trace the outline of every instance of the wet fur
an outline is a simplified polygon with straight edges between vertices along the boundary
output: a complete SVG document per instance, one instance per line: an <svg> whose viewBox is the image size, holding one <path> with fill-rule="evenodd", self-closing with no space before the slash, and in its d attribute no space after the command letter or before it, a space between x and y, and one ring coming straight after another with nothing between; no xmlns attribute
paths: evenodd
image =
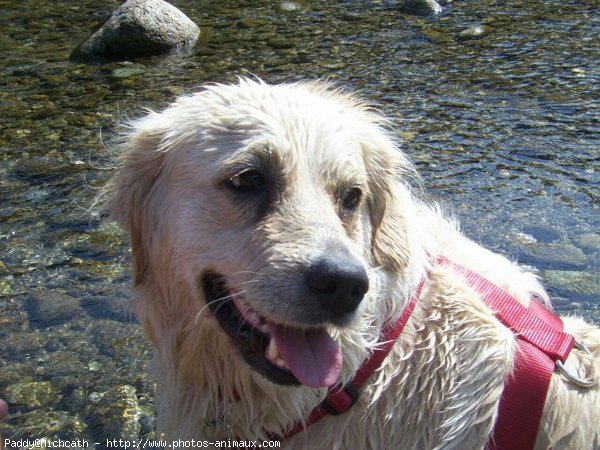
<svg viewBox="0 0 600 450"><path fill-rule="evenodd" d="M344 415L326 418L284 443L284 448L467 449L483 448L493 429L503 385L513 366L515 336L499 323L473 290L453 270L429 264L440 254L487 277L526 305L532 293L547 301L547 295L534 276L512 262L469 241L437 207L420 200L411 187L415 171L388 133L386 120L352 96L316 82L273 86L244 78L236 85L212 85L193 95L182 97L162 112L152 112L134 123L123 149L120 167L108 189L109 208L129 233L132 247L135 289L133 307L155 347L154 367L158 381L157 396L158 429L168 438L267 439L267 433L281 433L303 418L325 397L325 389L276 386L249 368L206 307L198 278L207 269L218 270L263 313L280 322L293 322L296 314L309 314L302 298L298 273L317 254L333 247L345 249L367 266L371 286L351 325L329 329L342 348L344 359L342 378L348 381L376 344L383 323L398 317L421 278L427 274L429 279L411 320L385 363L364 388L358 404ZM578 389L554 375L536 448L591 449L600 447L600 388ZM222 187L230 166L249 164L248 151L278 172L277 198L264 213L250 203L235 203ZM579 373L599 377L600 331L577 318L565 318L566 327L595 353L595 360L575 350L567 363ZM340 212L335 193L341 184L360 181L366 194L357 212L350 218Z"/></svg>

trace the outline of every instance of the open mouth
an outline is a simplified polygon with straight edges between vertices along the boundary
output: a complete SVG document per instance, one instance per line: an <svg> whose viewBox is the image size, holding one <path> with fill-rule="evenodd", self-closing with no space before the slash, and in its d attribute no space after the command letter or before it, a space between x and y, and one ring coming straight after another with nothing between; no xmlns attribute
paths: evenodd
<svg viewBox="0 0 600 450"><path fill-rule="evenodd" d="M246 362L255 370L273 382L284 385L295 385L302 384L312 387L329 387L336 383L340 374L342 363L342 357L340 348L323 327L294 327L273 322L257 313L240 294L228 287L224 276L214 273L207 273L201 278L207 304L222 328L234 340Z"/></svg>

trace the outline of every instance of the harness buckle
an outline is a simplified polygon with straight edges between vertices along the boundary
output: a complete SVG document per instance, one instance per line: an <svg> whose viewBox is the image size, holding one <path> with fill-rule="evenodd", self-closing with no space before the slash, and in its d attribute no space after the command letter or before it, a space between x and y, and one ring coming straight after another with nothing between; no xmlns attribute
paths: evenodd
<svg viewBox="0 0 600 450"><path fill-rule="evenodd" d="M598 382L598 378L587 379L581 378L577 375L569 371L561 360L557 359L555 362L557 372L561 374L564 378L574 385L585 388L590 388L595 386ZM593 357L593 355L587 346L586 346L581 342L575 340L574 347L583 352Z"/></svg>
<svg viewBox="0 0 600 450"><path fill-rule="evenodd" d="M321 402L320 407L330 415L334 416L343 414L355 404L360 395L358 389L350 382L345 385L345 386L338 390L334 390L330 391L327 397Z"/></svg>

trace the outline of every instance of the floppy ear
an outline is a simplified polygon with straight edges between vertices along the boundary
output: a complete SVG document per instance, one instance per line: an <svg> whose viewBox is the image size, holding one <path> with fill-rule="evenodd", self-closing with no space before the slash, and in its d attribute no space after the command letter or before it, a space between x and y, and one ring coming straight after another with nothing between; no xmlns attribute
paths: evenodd
<svg viewBox="0 0 600 450"><path fill-rule="evenodd" d="M134 285L138 285L143 281L145 273L148 267L148 254L153 233L148 228L155 222L153 216L154 208L150 205L151 191L164 166L165 152L160 149L162 138L162 133L149 131L143 127L138 127L123 146L123 153L118 171L109 184L109 190L108 207L113 216L117 219L129 234L132 248Z"/></svg>
<svg viewBox="0 0 600 450"><path fill-rule="evenodd" d="M399 272L404 270L408 265L410 254L407 229L407 224L401 196L402 189L407 189L403 178L413 171L412 166L406 158L387 136L381 131L377 136L370 138L364 148L364 157L367 169L369 193L367 202L372 226L372 237L371 246L373 263L388 270Z"/></svg>

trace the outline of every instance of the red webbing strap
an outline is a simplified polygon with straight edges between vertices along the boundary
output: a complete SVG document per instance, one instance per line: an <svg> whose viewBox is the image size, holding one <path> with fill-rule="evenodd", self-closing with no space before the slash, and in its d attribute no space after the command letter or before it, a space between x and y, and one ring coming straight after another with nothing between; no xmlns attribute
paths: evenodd
<svg viewBox="0 0 600 450"><path fill-rule="evenodd" d="M556 360L565 361L574 344L574 338L563 331L563 324L560 318L532 298L528 308L522 305L510 295L480 275L467 268L440 257L437 264L451 266L453 270L464 277L469 285L478 292L499 319L516 334L518 348L515 353L514 370L506 381L499 407L499 411L492 438L487 446L487 450L531 450L534 446L542 416L546 397ZM423 278L397 323L392 327L384 329L379 341L380 345L358 371L354 379L344 387L337 386L330 388L326 399L314 409L306 420L296 423L292 429L283 436L271 435L273 439L287 439L329 414L334 415L343 413L356 402L360 389L367 379L380 365L391 350L413 311L425 281Z"/></svg>
<svg viewBox="0 0 600 450"><path fill-rule="evenodd" d="M554 371L556 359L565 361L574 344L574 337L563 332L563 324L560 318L532 298L529 307L525 307L510 295L480 275L464 267L442 258L438 262L448 265L465 278L468 284L479 293L498 318L517 335L517 349L515 353L514 370L507 380L500 400L498 416L492 437L487 447L488 450L530 450L534 448L552 375Z"/></svg>
<svg viewBox="0 0 600 450"><path fill-rule="evenodd" d="M352 383L356 388L360 388L371 374L380 366L392 349L405 327L405 326L413 312L426 280L424 277L417 287L410 299L408 304L404 309L402 314L396 323L392 326L385 327L379 340L379 344L367 362L358 370Z"/></svg>
<svg viewBox="0 0 600 450"><path fill-rule="evenodd" d="M526 307L520 303L509 294L482 276L464 267L441 258L440 262L449 265L466 279L467 283L480 294L485 302L494 312L498 319L518 335L518 338L527 341L554 360L565 361L574 345L574 336L563 332L563 325L560 318L533 299L530 300L530 306Z"/></svg>
<svg viewBox="0 0 600 450"><path fill-rule="evenodd" d="M351 408L357 400L359 395L359 390L364 384L368 378L383 362L393 347L398 338L401 334L415 307L426 280L424 277L413 294L398 321L392 326L385 326L379 339L378 345L374 350L370 358L360 367L352 381L343 387L339 385L329 388L328 394L324 401L312 411L306 420L297 422L289 431L282 436L270 435L273 439L284 440L298 433L327 415L339 415Z"/></svg>
<svg viewBox="0 0 600 450"><path fill-rule="evenodd" d="M537 348L525 340L517 340L518 348L515 354L514 370L507 380L500 400L498 416L492 436L485 450L530 450L534 448L550 382L555 366L554 362Z"/></svg>

